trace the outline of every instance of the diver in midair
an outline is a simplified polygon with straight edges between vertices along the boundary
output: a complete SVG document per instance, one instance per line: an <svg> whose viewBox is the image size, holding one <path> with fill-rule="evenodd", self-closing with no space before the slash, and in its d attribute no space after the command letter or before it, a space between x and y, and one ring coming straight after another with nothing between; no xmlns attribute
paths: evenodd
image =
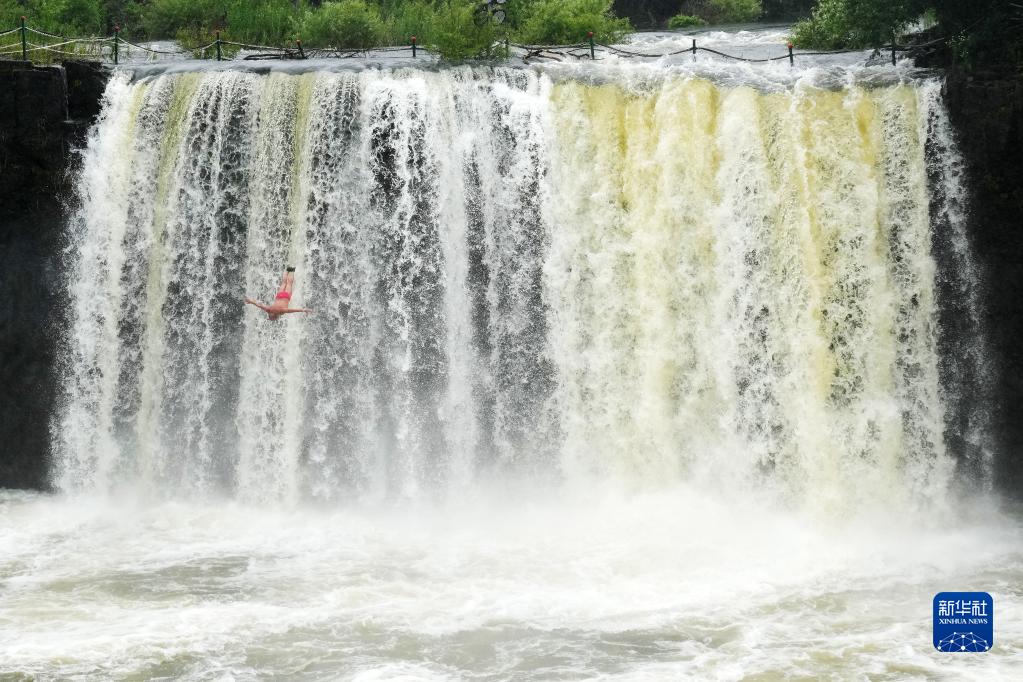
<svg viewBox="0 0 1023 682"><path fill-rule="evenodd" d="M293 289L295 267L288 266L283 276L273 303L268 306L247 297L244 300L246 304L251 304L265 311L271 321L276 321L283 315L291 313L312 313L312 309L304 308L293 308L289 307Z"/></svg>

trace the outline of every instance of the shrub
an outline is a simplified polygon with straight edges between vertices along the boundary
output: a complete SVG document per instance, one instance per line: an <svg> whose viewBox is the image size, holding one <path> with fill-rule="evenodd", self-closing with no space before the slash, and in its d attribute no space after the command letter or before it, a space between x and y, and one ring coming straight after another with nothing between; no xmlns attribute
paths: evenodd
<svg viewBox="0 0 1023 682"><path fill-rule="evenodd" d="M763 14L763 5L761 0L683 0L677 22L686 22L689 18L701 20L705 23L721 24L726 23L747 23L755 21ZM686 26L703 25L695 23L677 23L673 26L669 21L669 28L677 28Z"/></svg>
<svg viewBox="0 0 1023 682"><path fill-rule="evenodd" d="M488 22L478 27L474 21L474 13L479 4L471 0L448 0L437 4L435 13L432 34L427 36L427 46L437 51L443 59L456 61L474 58L485 58L494 56L496 52L495 46L496 32L493 24Z"/></svg>
<svg viewBox="0 0 1023 682"><path fill-rule="evenodd" d="M849 20L844 0L822 0L809 18L796 23L793 27L792 42L799 47L821 49L836 49L845 46L847 38L850 32Z"/></svg>
<svg viewBox="0 0 1023 682"><path fill-rule="evenodd" d="M877 46L890 42L893 34L900 31L911 22L918 19L920 13L911 0L847 0L847 8L850 24L853 28L851 39L858 44L866 46Z"/></svg>
<svg viewBox="0 0 1023 682"><path fill-rule="evenodd" d="M761 0L710 0L709 12L717 23L747 23L757 20L762 13L762 7Z"/></svg>
<svg viewBox="0 0 1023 682"><path fill-rule="evenodd" d="M146 8L143 15L143 24L146 34L152 38L161 38L176 37L180 31L197 33L225 25L227 13L227 2L215 0L153 0Z"/></svg>
<svg viewBox="0 0 1023 682"><path fill-rule="evenodd" d="M143 34L143 18L144 6L132 0L102 0L104 28L102 32L107 35L111 34L115 25L120 25L122 36L137 36Z"/></svg>
<svg viewBox="0 0 1023 682"><path fill-rule="evenodd" d="M143 9L143 24L146 34L153 38L177 37L179 33L198 38L219 30L228 30L233 40L277 45L293 35L300 11L291 0L154 0Z"/></svg>
<svg viewBox="0 0 1023 682"><path fill-rule="evenodd" d="M517 39L529 44L571 44L584 42L588 32L592 31L596 40L603 43L619 42L632 28L628 20L616 18L611 11L612 0L536 0L521 8L522 22L517 32Z"/></svg>
<svg viewBox="0 0 1023 682"><path fill-rule="evenodd" d="M49 32L72 36L98 35L105 32L104 20L105 14L101 0L29 0L23 3L13 0L0 0L0 31L20 26L20 16L26 16L28 26Z"/></svg>
<svg viewBox="0 0 1023 682"><path fill-rule="evenodd" d="M242 42L264 44L276 46L293 37L301 12L291 0L232 0L227 8L227 27L233 39Z"/></svg>
<svg viewBox="0 0 1023 682"><path fill-rule="evenodd" d="M502 6L507 17L501 26L488 21L479 26L477 11L483 0L334 0L322 3L311 0L0 0L0 27L15 28L22 13L28 17L30 26L65 35L109 34L115 23L121 25L123 37L176 38L186 47L209 43L218 29L226 40L279 46L300 35L308 45L346 49L365 49L386 43L408 45L410 35L416 35L420 44L437 50L444 59L458 60L502 54L497 38L514 37L517 41L548 44L581 43L591 30L600 42L617 42L631 29L628 20L615 18L611 10L612 0L510 0ZM673 25L699 25L699 19L679 17ZM701 3L749 3L757 0L696 0Z"/></svg>
<svg viewBox="0 0 1023 682"><path fill-rule="evenodd" d="M104 12L99 0L52 0L43 4L48 10L49 23L51 30L70 35L98 35L104 31Z"/></svg>
<svg viewBox="0 0 1023 682"><path fill-rule="evenodd" d="M879 46L889 41L893 31L898 31L915 18L910 2L905 0L822 0L809 19L796 23L793 30L793 42L800 47L808 47L820 49L831 49Z"/></svg>
<svg viewBox="0 0 1023 682"><path fill-rule="evenodd" d="M384 26L377 7L360 0L342 0L326 4L318 10L307 10L298 29L303 42L312 46L340 49L368 49L381 43L384 33Z"/></svg>
<svg viewBox="0 0 1023 682"><path fill-rule="evenodd" d="M391 3L392 7L388 13L388 5L385 3L385 36L388 43L395 45L405 45L409 44L411 36L415 35L420 44L428 44L431 38L436 20L433 6L424 0L411 0L407 2Z"/></svg>
<svg viewBox="0 0 1023 682"><path fill-rule="evenodd" d="M0 31L8 30L20 26L20 17L26 14L25 8L16 0L0 0ZM9 39L9 36L4 37Z"/></svg>
<svg viewBox="0 0 1023 682"><path fill-rule="evenodd" d="M694 15L678 14L678 15L671 17L668 22L668 29L678 29L692 27L703 26L708 23L700 17Z"/></svg>

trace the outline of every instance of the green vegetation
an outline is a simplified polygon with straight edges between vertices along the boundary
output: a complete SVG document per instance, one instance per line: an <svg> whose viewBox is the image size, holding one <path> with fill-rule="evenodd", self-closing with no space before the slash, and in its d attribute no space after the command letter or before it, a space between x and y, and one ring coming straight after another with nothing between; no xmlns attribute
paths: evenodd
<svg viewBox="0 0 1023 682"><path fill-rule="evenodd" d="M30 23L33 27L50 32L64 32L76 35L93 35L103 31L105 14L103 7L104 3L99 0L7 0L0 0L0 25L4 30L19 25L21 16L31 17Z"/></svg>
<svg viewBox="0 0 1023 682"><path fill-rule="evenodd" d="M387 44L407 45L414 34L421 45L437 50L444 58L455 60L494 56L504 51L494 47L505 39L532 44L583 43L591 30L599 42L615 42L632 30L629 21L615 17L611 10L612 0L510 0L503 6L508 16L501 26L484 19L477 11L482 0L10 0L0 0L0 26L15 27L23 14L31 27L68 36L109 35L117 23L127 39L177 39L187 48L210 43L218 30L224 39L249 44L282 46L299 36L310 49L362 49ZM759 0L708 0L712 3L751 3Z"/></svg>
<svg viewBox="0 0 1023 682"><path fill-rule="evenodd" d="M801 19L809 16L812 9L816 4L816 0L763 0L764 17L772 21Z"/></svg>
<svg viewBox="0 0 1023 682"><path fill-rule="evenodd" d="M707 21L700 17L694 15L678 14L678 15L671 17L668 22L668 29L677 29L702 26L706 25Z"/></svg>
<svg viewBox="0 0 1023 682"><path fill-rule="evenodd" d="M761 0L710 0L709 4L712 17L716 23L746 23L756 21L763 12Z"/></svg>
<svg viewBox="0 0 1023 682"><path fill-rule="evenodd" d="M669 20L668 28L678 28L708 24L745 23L753 22L760 18L763 13L763 6L761 0L683 0L680 13Z"/></svg>
<svg viewBox="0 0 1023 682"><path fill-rule="evenodd" d="M922 12L922 8L915 13L911 8L916 2L912 0L887 0L880 2L873 0L821 0L813 12L811 18L797 23L794 28L793 42L798 46L828 49L875 46L891 42L892 34L902 30Z"/></svg>
<svg viewBox="0 0 1023 682"><path fill-rule="evenodd" d="M495 56L496 52L495 44L496 34L492 23L485 23L481 26L476 26L474 20L475 3L458 0L437 3L431 22L431 30L424 35L420 32L420 42L437 51L447 59L456 61L474 58L486 58Z"/></svg>
<svg viewBox="0 0 1023 682"><path fill-rule="evenodd" d="M394 45L408 44L411 36L416 36L421 44L426 44L428 37L432 35L437 22L436 17L435 3L424 0L385 0L382 9L382 14L387 17L384 42Z"/></svg>
<svg viewBox="0 0 1023 682"><path fill-rule="evenodd" d="M605 43L616 42L632 29L628 20L615 18L611 10L612 0L535 0L521 4L521 21L516 32L516 40L523 43L540 45L581 43L591 30L597 42Z"/></svg>
<svg viewBox="0 0 1023 682"><path fill-rule="evenodd" d="M313 46L341 49L367 49L381 44L385 32L383 23L378 6L368 4L362 0L346 0L342 2L329 3L317 11L309 11L304 14L297 29L303 41Z"/></svg>
<svg viewBox="0 0 1023 682"><path fill-rule="evenodd" d="M293 37L297 16L296 3L291 0L236 0L226 6L226 15L221 28L226 28L230 35L242 42L267 45L281 45Z"/></svg>
<svg viewBox="0 0 1023 682"><path fill-rule="evenodd" d="M985 64L1023 64L1023 3L992 0L820 0L810 18L794 25L793 41L800 47L832 49L874 47L890 43L893 35L899 35L922 18L929 24L937 23L935 33L944 36L955 59L963 66L970 67Z"/></svg>
<svg viewBox="0 0 1023 682"><path fill-rule="evenodd" d="M309 48L360 49L381 44L407 45L412 35L447 59L457 60L501 55L496 45L505 40L533 44L570 44L584 42L589 31L602 43L618 41L632 29L628 21L614 16L611 0L509 0L503 7L508 16L501 26L482 20L476 12L483 0L0 0L0 29L16 27L23 14L33 28L57 34L80 37L111 34L116 23L126 39L177 39L187 48L210 43L218 30L224 39L249 44L283 46L300 36ZM810 17L794 25L793 42L803 48L834 49L882 46L926 16L928 25L938 22L933 34L943 36L958 62L968 67L994 63L1023 64L1023 0L817 0ZM680 13L667 22L671 28L698 26L707 23L742 23L757 20L765 9L773 16L802 14L814 0L683 0L673 6ZM35 43L50 42L36 35Z"/></svg>

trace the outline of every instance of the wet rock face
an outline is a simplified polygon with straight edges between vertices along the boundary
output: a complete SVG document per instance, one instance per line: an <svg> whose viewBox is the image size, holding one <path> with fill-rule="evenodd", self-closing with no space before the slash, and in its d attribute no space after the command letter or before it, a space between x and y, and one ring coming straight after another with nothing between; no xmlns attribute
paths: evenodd
<svg viewBox="0 0 1023 682"><path fill-rule="evenodd" d="M0 488L45 488L49 440L49 426L55 394L54 342L59 322L62 269L60 258L62 230L69 187L70 149L98 112L106 71L101 67L83 64L75 66L78 81L70 91L63 67L36 67L23 62L0 62L0 185L0 408Z"/></svg>
<svg viewBox="0 0 1023 682"><path fill-rule="evenodd" d="M971 192L969 234L984 276L985 319L994 366L994 386L995 486L1013 497L1023 498L1023 77L1010 71L967 74L953 68L949 73L946 84L946 100L969 171Z"/></svg>
<svg viewBox="0 0 1023 682"><path fill-rule="evenodd" d="M974 245L986 269L989 307L987 313L998 364L997 389L999 396L998 430L1004 437L996 474L1000 487L1023 497L1023 336L1023 77L1003 78L992 75L970 79L958 75L950 78L949 101L971 169Z"/></svg>
<svg viewBox="0 0 1023 682"><path fill-rule="evenodd" d="M0 100L0 171L3 181L0 208L5 214L17 214L42 202L45 197L59 189L65 154L62 128L66 115L66 90L63 70L58 67L35 67L19 62L0 62L0 84L5 95Z"/></svg>
<svg viewBox="0 0 1023 682"><path fill-rule="evenodd" d="M73 146L84 146L85 133L99 115L102 107L102 99L110 73L108 69L94 62L80 61L67 61L62 64L64 68L67 87L67 106L69 123L73 130L74 137L71 141Z"/></svg>

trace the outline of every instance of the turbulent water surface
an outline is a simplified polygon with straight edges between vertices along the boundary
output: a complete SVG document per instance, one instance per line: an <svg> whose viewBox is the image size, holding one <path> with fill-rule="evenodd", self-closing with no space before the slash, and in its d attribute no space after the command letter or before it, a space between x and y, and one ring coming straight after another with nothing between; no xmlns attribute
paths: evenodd
<svg viewBox="0 0 1023 682"><path fill-rule="evenodd" d="M356 69L157 71L115 75L83 156L79 211L69 226L69 308L62 369L66 387L53 427L52 497L6 494L0 500L0 672L45 677L331 677L429 679L900 677L1007 677L1023 663L1020 530L989 501L983 338L975 317L976 280L965 235L961 165L935 80L900 69L758 67L676 62L592 67L418 69L399 65ZM973 658L938 654L929 643L930 598L940 590L987 590L996 597L996 649ZM316 311L275 323L240 301L245 294L268 300L288 263L297 266L295 303Z"/></svg>
<svg viewBox="0 0 1023 682"><path fill-rule="evenodd" d="M887 679L1012 680L1023 670L1023 555L1020 528L983 510L975 517L910 523L881 508L855 523L824 522L765 510L761 500L705 494L688 486L672 486L654 493L623 495L598 489L541 501L484 488L444 507L364 507L358 510L268 510L231 502L154 504L149 499L57 500L9 496L0 497L0 651L0 672L51 678L470 680ZM930 642L931 599L941 589L989 590L995 598L995 646L986 654L954 655L935 652Z"/></svg>

